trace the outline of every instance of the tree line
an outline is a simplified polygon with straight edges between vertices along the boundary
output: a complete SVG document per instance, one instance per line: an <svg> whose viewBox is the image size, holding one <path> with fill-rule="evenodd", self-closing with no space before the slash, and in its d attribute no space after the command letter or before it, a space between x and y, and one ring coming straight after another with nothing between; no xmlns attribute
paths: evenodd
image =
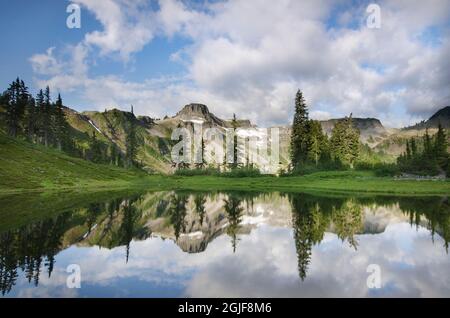
<svg viewBox="0 0 450 318"><path fill-rule="evenodd" d="M406 149L404 153L398 157L397 162L399 169L403 172L425 175L435 175L441 173L446 173L447 176L450 176L450 168L448 148L448 141L446 132L442 125L439 123L437 133L431 137L427 128L423 137L413 137L406 141Z"/></svg>
<svg viewBox="0 0 450 318"><path fill-rule="evenodd" d="M136 119L132 108L131 116L125 125L125 151L123 151L113 142L104 142L99 139L95 131L91 135L87 135L88 145L87 149L81 146L75 137L74 132L67 119L65 108L60 94L58 94L56 101L52 101L50 90L48 86L43 90L41 88L34 98L22 79L18 78L11 83L6 91L0 95L0 103L5 109L5 133L14 138L24 138L29 142L58 149L70 155L97 163L110 164L127 168L137 166L136 161L138 144L136 134Z"/></svg>
<svg viewBox="0 0 450 318"><path fill-rule="evenodd" d="M333 130L330 139L323 131L320 122L309 118L309 111L302 93L299 89L295 101L295 112L293 121L290 145L291 169L294 172L301 170L311 165L319 169L333 169L345 167L353 167L360 154L359 130L353 126L352 114L344 119L337 122Z"/></svg>
<svg viewBox="0 0 450 318"><path fill-rule="evenodd" d="M40 89L35 98L29 92L29 90L24 81L17 78L1 96L1 104L5 106L6 110L5 119L7 134L15 138L23 135L28 141L41 144L48 147L52 146L65 151L69 151L73 149L73 141L70 135L70 127L65 117L61 95L58 94L56 102L52 102L48 85L45 90Z"/></svg>

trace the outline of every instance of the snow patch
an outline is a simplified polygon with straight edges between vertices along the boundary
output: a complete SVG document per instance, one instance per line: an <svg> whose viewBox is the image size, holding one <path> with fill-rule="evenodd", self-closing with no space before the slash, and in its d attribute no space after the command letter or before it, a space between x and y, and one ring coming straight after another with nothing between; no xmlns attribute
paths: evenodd
<svg viewBox="0 0 450 318"><path fill-rule="evenodd" d="M93 121L89 119L88 121L98 132L102 134L102 131L92 122Z"/></svg>

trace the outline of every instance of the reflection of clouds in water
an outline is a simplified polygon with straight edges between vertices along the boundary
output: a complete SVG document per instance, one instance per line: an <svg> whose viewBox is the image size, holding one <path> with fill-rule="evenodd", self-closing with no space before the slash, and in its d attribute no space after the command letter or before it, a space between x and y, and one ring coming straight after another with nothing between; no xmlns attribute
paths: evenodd
<svg viewBox="0 0 450 318"><path fill-rule="evenodd" d="M232 259L226 258L218 259L203 271L194 276L186 291L187 295L193 297L211 296L216 297L228 296L233 297L332 297L341 296L345 297L358 296L450 296L450 280L448 273L450 258L442 247L443 239L436 237L434 246L431 240L429 231L421 228L418 232L407 223L388 226L385 233L374 235L359 235L360 246L357 251L342 242L333 234L327 234L321 244L313 248L311 264L305 282L300 282L296 269L296 254L292 244L282 244L290 239L290 231L274 231L270 229L260 229L256 235L263 235L266 239L258 241L256 247L254 241L244 239L240 245L240 257ZM382 280L383 288L379 290L367 290L366 281L369 274L365 272L367 267L371 263L380 264L382 271ZM402 249L407 241L414 249ZM284 255L284 259L277 259L274 254L274 249L277 255Z"/></svg>
<svg viewBox="0 0 450 318"><path fill-rule="evenodd" d="M379 234L357 235L359 246L357 251L346 242L342 242L335 234L326 233L321 243L313 247L311 260L305 281L300 281L297 268L297 256L291 228L261 225L253 230L250 235L241 235L237 251L233 255L230 236L223 235L211 242L205 252L197 254L185 254L173 241L156 238L132 243L129 263L125 263L125 247L118 247L111 250L94 247L71 247L57 255L55 271L49 280L45 274L41 276L39 287L35 288L24 279L20 279L16 291L9 296L36 297L56 296L60 297L113 295L118 296L134 296L138 285L143 290L142 295L150 295L145 291L156 290L155 296L163 295L162 290L172 290L170 295L196 297L257 297L362 296L450 296L450 279L448 272L450 257L445 252L443 240L436 234L434 245L429 231L421 227L417 229L406 223L394 222L387 226L384 232ZM66 288L66 266L73 263L80 264L82 271L82 288L78 290ZM370 291L366 286L368 264L377 264L381 266L383 289Z"/></svg>

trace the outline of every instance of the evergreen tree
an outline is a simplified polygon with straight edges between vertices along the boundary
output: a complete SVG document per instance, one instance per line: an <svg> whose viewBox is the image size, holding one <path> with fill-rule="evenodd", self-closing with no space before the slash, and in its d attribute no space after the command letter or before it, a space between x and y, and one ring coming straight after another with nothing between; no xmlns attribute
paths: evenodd
<svg viewBox="0 0 450 318"><path fill-rule="evenodd" d="M202 161L198 163L195 164L196 169L202 169L206 164L207 163L205 158L204 153L205 147L204 140L202 137L201 142L201 146L200 144L201 150L200 148L201 155L200 153Z"/></svg>
<svg viewBox="0 0 450 318"><path fill-rule="evenodd" d="M30 97L28 101L26 106L25 119L25 129L27 137L27 138L30 142L34 142L35 141L37 113L36 115L35 99Z"/></svg>
<svg viewBox="0 0 450 318"><path fill-rule="evenodd" d="M26 106L30 98L27 87L25 86L24 82L18 78L12 83L11 83L6 93L6 121L8 134L13 137L17 137L22 131L22 127L25 111Z"/></svg>
<svg viewBox="0 0 450 318"><path fill-rule="evenodd" d="M71 144L70 131L69 132L70 127L67 121L64 113L63 104L60 94L58 96L54 109L54 129L56 144L59 150L68 150Z"/></svg>
<svg viewBox="0 0 450 318"><path fill-rule="evenodd" d="M438 126L438 131L435 136L434 153L437 163L441 168L445 168L447 164L448 158L448 144L447 137L445 131L442 126L440 122Z"/></svg>
<svg viewBox="0 0 450 318"><path fill-rule="evenodd" d="M417 156L418 152L417 151L417 146L415 138L412 137L410 141L410 144L411 154L413 158Z"/></svg>
<svg viewBox="0 0 450 318"><path fill-rule="evenodd" d="M322 156L326 150L327 146L327 136L323 133L321 125L319 121L314 120L310 120L309 125L309 129L308 152L308 158L317 166Z"/></svg>
<svg viewBox="0 0 450 318"><path fill-rule="evenodd" d="M92 135L92 136L90 144L90 160L94 162L95 163L101 163L103 160L102 151L102 147L100 141L97 140L95 130Z"/></svg>
<svg viewBox="0 0 450 318"><path fill-rule="evenodd" d="M353 126L352 115L351 115L343 120L337 122L333 130L331 139L330 140L330 147L334 158L344 164L348 165L352 168L355 161L359 155L359 130Z"/></svg>
<svg viewBox="0 0 450 318"><path fill-rule="evenodd" d="M432 141L427 128L426 131L426 132L423 138L424 138L424 152L423 154L425 159L432 159L433 157L433 150Z"/></svg>
<svg viewBox="0 0 450 318"><path fill-rule="evenodd" d="M409 160L411 159L411 151L410 144L407 140L406 143L406 159Z"/></svg>
<svg viewBox="0 0 450 318"><path fill-rule="evenodd" d="M44 99L43 100L42 111L41 116L42 114L42 122L43 140L45 147L49 146L51 141L53 124L52 119L52 108L50 94L50 90L48 86L47 86L44 93L43 94Z"/></svg>
<svg viewBox="0 0 450 318"><path fill-rule="evenodd" d="M237 117L236 119L236 114L233 113L233 118L231 123L233 130L233 163L228 166L232 169L239 167L238 166L238 138L236 130L237 130L238 126Z"/></svg>
<svg viewBox="0 0 450 318"><path fill-rule="evenodd" d="M35 114L36 120L35 124L36 138L38 142L43 143L44 143L44 130L43 126L44 118L44 94L42 88L38 93L36 97L35 104Z"/></svg>
<svg viewBox="0 0 450 318"><path fill-rule="evenodd" d="M306 161L308 157L308 148L309 130L308 109L302 93L299 89L296 95L295 106L295 111L293 123L292 128L291 140L290 144L291 148L291 163L294 168L298 167Z"/></svg>
<svg viewBox="0 0 450 318"><path fill-rule="evenodd" d="M136 130L135 119L136 119L133 112L133 106L132 108L131 117L128 121L127 125L126 126L126 166L129 168L133 166L134 166L136 158L137 152L137 145Z"/></svg>

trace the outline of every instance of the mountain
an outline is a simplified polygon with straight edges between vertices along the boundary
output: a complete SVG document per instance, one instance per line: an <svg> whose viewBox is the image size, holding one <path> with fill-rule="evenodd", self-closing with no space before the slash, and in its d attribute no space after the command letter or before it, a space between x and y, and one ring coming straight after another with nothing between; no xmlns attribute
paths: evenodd
<svg viewBox="0 0 450 318"><path fill-rule="evenodd" d="M135 117L132 113L115 109L107 110L103 112L89 111L79 113L69 108L65 108L65 113L69 123L74 130L73 134L80 148L87 148L90 137L95 132L97 139L108 145L115 144L123 154L126 148L125 143L126 134L125 129L132 121L135 125L137 138L139 146L138 149L137 160L147 172L155 172L166 173L170 172L170 134L163 132L158 134L152 133L155 123L152 118L145 116L141 116Z"/></svg>
<svg viewBox="0 0 450 318"><path fill-rule="evenodd" d="M415 125L395 130L373 148L374 149L390 155L396 157L406 151L406 141L412 138L422 138L428 129L430 135L436 134L439 123L446 129L450 129L450 105L439 110L428 119ZM450 134L446 135L450 138Z"/></svg>
<svg viewBox="0 0 450 318"><path fill-rule="evenodd" d="M228 126L225 120L220 119L210 112L207 106L202 104L197 104L193 103L185 106L173 117L184 122L189 122L201 124L206 124L210 126L219 126L224 127Z"/></svg>
<svg viewBox="0 0 450 318"><path fill-rule="evenodd" d="M89 148L91 137L95 132L97 138L106 146L115 145L124 155L125 151L125 129L132 121L135 125L138 142L138 149L137 160L145 171L152 173L173 173L170 150L176 142L171 140L172 131L178 127L182 127L192 129L195 124L202 124L203 129L208 128L217 128L220 132L225 133L225 129L232 128L232 119L223 119L216 116L205 104L193 103L185 106L172 117L166 116L162 119L156 119L146 116L135 116L130 112L113 109L102 112L92 111L78 112L65 106L65 114L72 129L71 133L77 144L83 151ZM354 126L359 129L362 142L368 145L376 151L391 157L392 161L397 156L405 151L406 140L412 137L419 137L423 135L427 127L433 135L439 122L445 127L450 128L450 105L437 112L427 120L414 126L401 129L395 129L385 128L377 118L353 118ZM263 165L267 172L275 173L281 168L286 168L289 163L289 154L291 126L278 126L280 134L280 164ZM256 138L260 140L270 140L270 137L247 119L237 118L238 135L247 138ZM334 125L343 118L325 120L320 122L325 133L331 135ZM0 121L4 121L4 109L0 108ZM259 161L262 157L256 150L253 154ZM216 145L217 141L205 141L205 147L209 144ZM244 149L239 149L248 153L249 149Z"/></svg>
<svg viewBox="0 0 450 318"><path fill-rule="evenodd" d="M353 126L359 130L360 132L361 141L370 145L374 145L382 140L389 135L389 131L384 127L379 119L373 118L353 118ZM323 131L329 136L331 136L333 128L337 122L343 120L343 117L338 119L333 119L322 121L320 121Z"/></svg>
<svg viewBox="0 0 450 318"><path fill-rule="evenodd" d="M404 130L413 130L431 128L438 128L439 123L445 128L450 129L450 106L447 106L439 110L426 121L423 121L412 126L404 128Z"/></svg>

